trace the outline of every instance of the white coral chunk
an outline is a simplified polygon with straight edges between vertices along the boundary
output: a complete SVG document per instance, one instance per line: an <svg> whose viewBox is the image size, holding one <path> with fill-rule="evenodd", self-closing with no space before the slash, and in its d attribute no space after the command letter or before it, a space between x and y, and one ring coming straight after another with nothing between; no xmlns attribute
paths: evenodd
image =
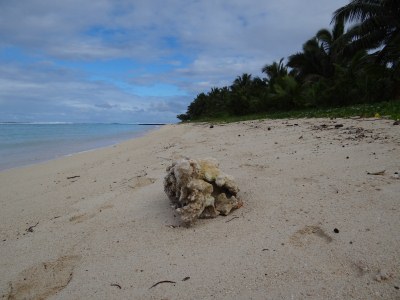
<svg viewBox="0 0 400 300"><path fill-rule="evenodd" d="M219 164L215 159L190 159L186 158L174 162L167 169L167 174L164 180L164 189L170 200L178 213L181 217L182 221L189 224L193 223L198 218L214 218L220 214L225 215L229 214L231 210L238 208L242 206L242 202L237 196L239 189L233 177L224 173L218 168Z"/></svg>

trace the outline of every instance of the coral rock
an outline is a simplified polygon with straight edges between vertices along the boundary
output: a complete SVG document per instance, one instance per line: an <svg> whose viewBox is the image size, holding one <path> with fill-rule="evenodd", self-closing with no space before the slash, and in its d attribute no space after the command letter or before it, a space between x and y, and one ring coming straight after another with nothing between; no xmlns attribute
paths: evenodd
<svg viewBox="0 0 400 300"><path fill-rule="evenodd" d="M190 159L186 158L174 162L167 169L167 174L164 180L164 189L170 200L173 206L181 217L183 222L189 224L193 223L198 218L213 218L219 215L228 215L232 210L242 206L242 202L237 195L239 189L233 177L222 172L219 168L218 162L214 159Z"/></svg>

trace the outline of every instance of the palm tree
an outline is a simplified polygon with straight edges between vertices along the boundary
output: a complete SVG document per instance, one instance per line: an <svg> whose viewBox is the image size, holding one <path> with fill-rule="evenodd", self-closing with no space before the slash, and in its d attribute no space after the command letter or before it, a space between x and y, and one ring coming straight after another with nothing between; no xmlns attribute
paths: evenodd
<svg viewBox="0 0 400 300"><path fill-rule="evenodd" d="M231 89L235 89L248 87L251 85L252 81L252 75L250 74L244 73L240 76L237 76L237 77L234 81L231 87L233 88Z"/></svg>
<svg viewBox="0 0 400 300"><path fill-rule="evenodd" d="M343 37L344 35L344 22L337 22L331 32L327 29L322 29L318 31L315 37L307 41L303 46L303 52L300 52L289 57L288 63L287 65L292 69L291 74L301 81L317 81L321 78L331 78L334 76L335 68L335 64L342 64L349 60L348 53L344 53L341 49L345 48L349 41Z"/></svg>
<svg viewBox="0 0 400 300"><path fill-rule="evenodd" d="M268 78L267 77L267 82L271 88L274 85L277 79L285 76L288 74L287 69L287 68L283 63L284 58L281 58L279 62L280 63L274 62L270 65L266 65L262 68L262 72L266 74Z"/></svg>
<svg viewBox="0 0 400 300"><path fill-rule="evenodd" d="M351 48L355 50L364 49L377 51L373 54L376 58L376 62L392 65L393 69L399 68L400 58L400 0L352 0L349 4L342 7L335 11L331 22L340 23L338 22L357 23L345 34L346 38L352 38Z"/></svg>
<svg viewBox="0 0 400 300"><path fill-rule="evenodd" d="M290 56L288 59L288 66L292 69L290 73L295 77L301 82L310 81L315 81L319 80L319 78L328 76L324 66L327 64L328 57L323 48L319 44L317 38L314 37L306 42L303 46L303 51Z"/></svg>
<svg viewBox="0 0 400 300"><path fill-rule="evenodd" d="M342 50L346 48L350 40L344 37L345 31L344 21L339 21L334 24L332 31L330 31L327 29L322 29L318 31L315 37L326 54L330 59L332 63L341 63L351 58L349 55L344 56Z"/></svg>

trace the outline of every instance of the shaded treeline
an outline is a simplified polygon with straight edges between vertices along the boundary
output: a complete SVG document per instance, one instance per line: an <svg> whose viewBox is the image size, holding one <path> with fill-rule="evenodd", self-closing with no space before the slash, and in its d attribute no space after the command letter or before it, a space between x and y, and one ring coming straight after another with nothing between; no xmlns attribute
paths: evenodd
<svg viewBox="0 0 400 300"><path fill-rule="evenodd" d="M253 77L249 74L243 74L235 79L231 85L220 88L214 87L207 93L200 93L189 106L186 113L178 116L181 121L210 117L216 117L226 115L242 115L262 112L279 111L311 107L323 107L342 106L360 103L371 103L399 99L400 95L400 0L352 0L349 4L335 11L332 20L332 30L321 29L309 40L305 42L301 52L289 56L285 65L283 57L279 62L274 62L261 68L265 78Z"/></svg>

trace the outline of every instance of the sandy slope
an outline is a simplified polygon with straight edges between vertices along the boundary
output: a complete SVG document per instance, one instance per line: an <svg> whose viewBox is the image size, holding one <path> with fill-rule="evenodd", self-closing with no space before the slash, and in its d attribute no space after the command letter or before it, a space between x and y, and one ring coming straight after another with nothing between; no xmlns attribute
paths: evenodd
<svg viewBox="0 0 400 300"><path fill-rule="evenodd" d="M169 125L140 138L109 148L76 155L33 166L0 172L0 297L12 299L133 299L400 299L400 180L393 178L393 173L400 170L400 127L387 120L342 120L313 119L241 122L227 125ZM199 221L191 228L180 227L163 189L163 179L166 167L172 160L183 156L196 157L216 157L220 162L221 169L237 179L245 206L226 217ZM387 170L383 175L367 175L380 170ZM158 281L173 281L161 283L152 288ZM336 130L334 124L344 124ZM376 278L381 271L383 278Z"/></svg>

